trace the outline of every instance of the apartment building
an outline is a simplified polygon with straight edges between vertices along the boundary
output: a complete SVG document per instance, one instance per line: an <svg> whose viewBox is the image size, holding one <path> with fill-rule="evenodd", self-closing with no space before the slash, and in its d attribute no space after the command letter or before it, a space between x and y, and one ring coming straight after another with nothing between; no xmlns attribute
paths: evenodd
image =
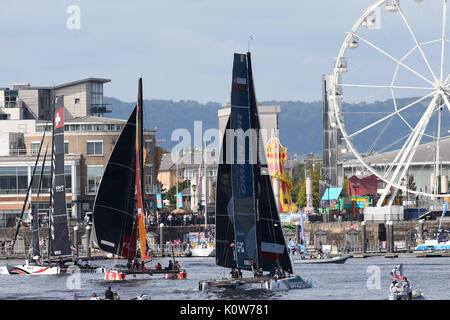
<svg viewBox="0 0 450 320"><path fill-rule="evenodd" d="M43 135L45 134L31 194L32 205L38 205L40 215L47 216L50 198L51 138L52 124L47 113L51 106L51 99L40 101L39 97L44 95L45 90L50 90L49 94L63 95L65 107L65 162L67 209L69 217L73 222L82 220L87 212L92 211L95 198L102 176L110 155L127 120L102 117L103 113L111 111L110 106L103 104L103 84L110 81L106 79L90 78L50 88L34 88L30 86L16 86L12 89L18 92L13 100L11 95L0 104L0 113L9 115L6 119L0 120L0 227L13 226L17 217L21 213L27 189L30 182ZM157 189L156 178L161 156L156 145L155 130L144 130L144 138L145 158L144 163L145 205L149 210L156 206L156 197ZM45 166L39 204L35 202L40 171L44 154L48 146L48 154ZM36 99L24 100L33 94ZM6 92L10 90L3 90L3 98ZM16 108L16 112L9 112Z"/></svg>

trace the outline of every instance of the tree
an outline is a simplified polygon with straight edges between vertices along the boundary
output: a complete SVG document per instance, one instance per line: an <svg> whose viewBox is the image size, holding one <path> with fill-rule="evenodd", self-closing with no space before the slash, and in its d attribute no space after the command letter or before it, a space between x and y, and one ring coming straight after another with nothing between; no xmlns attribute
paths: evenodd
<svg viewBox="0 0 450 320"><path fill-rule="evenodd" d="M347 197L348 195L348 184L349 182L347 176L344 176L343 187L343 188L342 192L344 197Z"/></svg>
<svg viewBox="0 0 450 320"><path fill-rule="evenodd" d="M169 207L168 205L169 210L174 210L176 207L177 200L176 189L176 185L174 186L172 186L167 192L163 194L163 199L165 199L169 200ZM178 188L179 192L188 187L189 187L190 183L190 181L188 180L184 180L184 181L178 184Z"/></svg>
<svg viewBox="0 0 450 320"><path fill-rule="evenodd" d="M319 181L321 178L320 172L320 168L316 168L316 169L311 170L311 175L313 187L313 206L317 208L317 206L318 208L320 203L319 186ZM307 203L306 200L306 180L303 180L298 183L295 187L296 192L296 201L294 201L299 208L305 207Z"/></svg>

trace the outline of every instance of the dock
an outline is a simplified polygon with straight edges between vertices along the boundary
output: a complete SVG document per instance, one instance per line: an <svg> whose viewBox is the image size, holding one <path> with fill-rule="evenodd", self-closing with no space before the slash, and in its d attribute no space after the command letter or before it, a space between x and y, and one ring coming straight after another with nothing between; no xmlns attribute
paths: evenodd
<svg viewBox="0 0 450 320"><path fill-rule="evenodd" d="M415 256L419 258L426 257L450 257L450 252L444 252L440 253L436 252L425 252L421 253L416 253Z"/></svg>

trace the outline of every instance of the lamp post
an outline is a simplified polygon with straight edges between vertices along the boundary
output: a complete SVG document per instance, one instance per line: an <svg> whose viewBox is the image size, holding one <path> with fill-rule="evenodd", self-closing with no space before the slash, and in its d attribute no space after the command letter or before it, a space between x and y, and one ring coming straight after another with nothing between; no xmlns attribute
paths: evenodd
<svg viewBox="0 0 450 320"><path fill-rule="evenodd" d="M195 194L197 189L197 185L193 184L192 183L192 187L194 199L194 209L195 207L195 202L196 204L195 198Z"/></svg>

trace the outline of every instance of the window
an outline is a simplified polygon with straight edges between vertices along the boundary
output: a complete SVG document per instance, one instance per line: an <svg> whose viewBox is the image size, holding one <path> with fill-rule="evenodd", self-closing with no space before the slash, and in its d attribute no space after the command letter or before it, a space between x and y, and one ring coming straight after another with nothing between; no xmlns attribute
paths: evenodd
<svg viewBox="0 0 450 320"><path fill-rule="evenodd" d="M79 98L75 98L75 104L79 104L80 103L80 99Z"/></svg>
<svg viewBox="0 0 450 320"><path fill-rule="evenodd" d="M31 142L31 155L37 155L39 151L40 146L40 142Z"/></svg>
<svg viewBox="0 0 450 320"><path fill-rule="evenodd" d="M103 155L103 151L102 144L103 146L103 141L87 141L87 154L88 156L101 155L99 156Z"/></svg>
<svg viewBox="0 0 450 320"><path fill-rule="evenodd" d="M98 165L94 166L87 166L87 188L86 193L96 193L100 184L101 179L103 174L103 166L101 165Z"/></svg>
<svg viewBox="0 0 450 320"><path fill-rule="evenodd" d="M99 105L103 104L103 84L98 82L92 82L91 85L91 104L94 105Z"/></svg>
<svg viewBox="0 0 450 320"><path fill-rule="evenodd" d="M152 172L153 166L151 165L146 165L145 168L145 178L144 176L145 182L145 190L147 194L152 193Z"/></svg>
<svg viewBox="0 0 450 320"><path fill-rule="evenodd" d="M96 131L101 131L105 130L105 125L103 124L94 124L93 126L93 130Z"/></svg>
<svg viewBox="0 0 450 320"><path fill-rule="evenodd" d="M153 141L151 140L145 140L145 146L146 154L148 155L152 155L153 147Z"/></svg>
<svg viewBox="0 0 450 320"><path fill-rule="evenodd" d="M68 154L69 152L69 143L66 141L64 141L64 154Z"/></svg>
<svg viewBox="0 0 450 320"><path fill-rule="evenodd" d="M28 187L28 168L25 166L14 166L8 167L0 167L0 194L25 194Z"/></svg>
<svg viewBox="0 0 450 320"><path fill-rule="evenodd" d="M194 180L192 179L193 177L193 170L191 169L185 169L184 174L184 180Z"/></svg>

